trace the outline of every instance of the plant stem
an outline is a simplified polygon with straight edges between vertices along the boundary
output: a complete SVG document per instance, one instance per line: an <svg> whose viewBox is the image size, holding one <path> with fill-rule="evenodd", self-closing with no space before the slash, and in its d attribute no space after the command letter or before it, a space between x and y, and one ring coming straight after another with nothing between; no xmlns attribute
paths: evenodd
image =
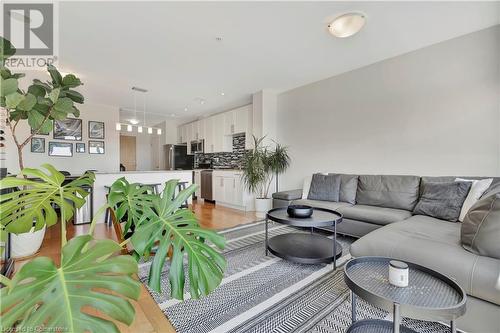
<svg viewBox="0 0 500 333"><path fill-rule="evenodd" d="M60 202L61 222L61 249L65 246L67 242L66 229L65 208L64 210L64 195L62 187L59 191L60 193ZM61 251L61 263L62 261L63 251Z"/></svg>

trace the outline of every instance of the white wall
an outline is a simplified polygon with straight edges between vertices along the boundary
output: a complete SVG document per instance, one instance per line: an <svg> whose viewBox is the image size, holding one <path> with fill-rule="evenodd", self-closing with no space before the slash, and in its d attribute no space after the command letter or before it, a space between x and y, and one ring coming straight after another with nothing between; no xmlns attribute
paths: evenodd
<svg viewBox="0 0 500 333"><path fill-rule="evenodd" d="M38 167L42 164L49 163L53 165L59 170L64 170L76 175L80 174L89 169L96 169L101 172L114 172L119 170L119 132L115 130L115 125L119 120L119 108L112 106L85 103L77 106L81 112L83 141L72 141L54 140L52 131L48 136L38 135L37 137L45 138L45 153L31 153L31 147L29 143L23 150L24 162L25 167ZM97 121L101 121L105 123L105 154L101 155L88 154L88 120ZM73 157L60 157L48 156L48 141L73 142ZM18 165L17 150L11 138L10 132L7 128L6 136L7 140L6 150L7 154L6 163L9 172L13 173L17 173L19 169ZM29 136L30 132L29 124L25 121L18 125L16 132L20 138L24 139ZM76 153L75 142L81 142L85 143L86 153Z"/></svg>
<svg viewBox="0 0 500 333"><path fill-rule="evenodd" d="M278 140L291 148L292 166L282 178L282 189L300 187L304 176L319 171L332 172L433 175L500 175L500 45L500 26L491 28L444 42L280 94L278 98Z"/></svg>

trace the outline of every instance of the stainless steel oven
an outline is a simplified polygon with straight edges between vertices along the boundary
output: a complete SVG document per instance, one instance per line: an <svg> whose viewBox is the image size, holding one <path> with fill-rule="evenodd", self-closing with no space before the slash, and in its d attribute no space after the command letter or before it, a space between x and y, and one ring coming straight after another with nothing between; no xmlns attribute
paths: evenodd
<svg viewBox="0 0 500 333"><path fill-rule="evenodd" d="M191 141L191 152L192 154L197 153L204 153L204 140L198 140L196 141Z"/></svg>

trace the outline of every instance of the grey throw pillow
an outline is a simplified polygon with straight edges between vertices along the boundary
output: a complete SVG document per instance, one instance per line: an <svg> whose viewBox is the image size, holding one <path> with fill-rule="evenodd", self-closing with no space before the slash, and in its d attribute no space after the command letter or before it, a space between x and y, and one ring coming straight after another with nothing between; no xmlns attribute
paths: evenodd
<svg viewBox="0 0 500 333"><path fill-rule="evenodd" d="M331 174L327 175L321 174L313 174L310 189L308 195L308 199L313 200L332 201L339 202L340 182L340 176Z"/></svg>
<svg viewBox="0 0 500 333"><path fill-rule="evenodd" d="M500 193L494 193L479 200L470 208L463 221L461 229L461 238L462 246L467 250L476 254L500 259Z"/></svg>
<svg viewBox="0 0 500 333"><path fill-rule="evenodd" d="M472 185L472 182L441 182L437 183L429 182L424 185L420 199L413 211L413 214L418 215L425 215L453 222L458 220L462 206Z"/></svg>
<svg viewBox="0 0 500 333"><path fill-rule="evenodd" d="M356 194L358 185L358 181L359 175L341 174L335 174L331 173L332 175L336 175L340 176L340 184L339 201L354 204L356 203Z"/></svg>

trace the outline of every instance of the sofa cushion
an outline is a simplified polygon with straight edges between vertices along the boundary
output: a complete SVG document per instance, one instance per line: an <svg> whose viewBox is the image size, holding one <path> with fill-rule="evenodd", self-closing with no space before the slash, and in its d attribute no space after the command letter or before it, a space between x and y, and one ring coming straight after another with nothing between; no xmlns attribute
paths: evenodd
<svg viewBox="0 0 500 333"><path fill-rule="evenodd" d="M421 179L420 188L420 192L422 191L426 183L431 182L451 182L456 180L456 178L464 178L470 180L481 180L489 178L492 178L493 180L490 186L482 195L485 196L492 192L496 192L496 190L500 189L500 177L487 177L465 176L422 176Z"/></svg>
<svg viewBox="0 0 500 333"><path fill-rule="evenodd" d="M453 222L458 221L462 206L472 185L472 182L459 182L454 181L450 182L437 183L429 182L425 184L419 201L415 207L413 213L417 215L425 215Z"/></svg>
<svg viewBox="0 0 500 333"><path fill-rule="evenodd" d="M313 200L332 201L339 202L340 182L340 176L333 174L326 175L317 173L312 176L312 179L309 192L307 198Z"/></svg>
<svg viewBox="0 0 500 333"><path fill-rule="evenodd" d="M355 257L366 256L380 256L389 257L422 265L439 272L455 280L470 295L500 305L500 289L497 284L500 271L500 260L475 254L467 251L460 244L460 232L461 224L449 222L426 216L417 215L403 221L391 224L376 230L364 236L352 244L350 253Z"/></svg>
<svg viewBox="0 0 500 333"><path fill-rule="evenodd" d="M291 203L293 204L300 205L306 205L314 207L323 208L338 211L339 207L343 207L352 206L348 203L342 202L321 201L319 200L301 199L299 200L295 200Z"/></svg>
<svg viewBox="0 0 500 333"><path fill-rule="evenodd" d="M360 175L358 182L358 187L355 201L359 204L407 210L412 211L418 200L420 178L416 176L402 176L380 175Z"/></svg>
<svg viewBox="0 0 500 333"><path fill-rule="evenodd" d="M385 225L391 223L401 221L408 218L412 215L410 211L396 209L364 205L358 205L341 207L338 210L345 218L355 220L381 225Z"/></svg>
<svg viewBox="0 0 500 333"><path fill-rule="evenodd" d="M296 189L294 190L282 191L273 193L272 196L273 199L288 200L294 200L302 198L302 189Z"/></svg>
<svg viewBox="0 0 500 333"><path fill-rule="evenodd" d="M464 248L474 253L481 255L500 259L500 193L496 193L483 198L474 204L465 216L461 229L461 241Z"/></svg>
<svg viewBox="0 0 500 333"><path fill-rule="evenodd" d="M354 204L356 203L356 194L358 185L358 181L359 175L343 174L338 174L340 177L340 184L339 201Z"/></svg>

